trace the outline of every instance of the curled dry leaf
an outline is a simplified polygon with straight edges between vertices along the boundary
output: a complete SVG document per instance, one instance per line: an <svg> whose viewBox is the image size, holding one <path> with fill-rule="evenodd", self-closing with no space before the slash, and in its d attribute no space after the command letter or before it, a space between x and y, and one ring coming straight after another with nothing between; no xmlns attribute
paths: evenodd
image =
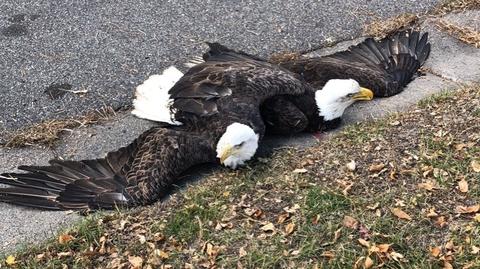
<svg viewBox="0 0 480 269"><path fill-rule="evenodd" d="M370 243L367 241L361 238L357 240L359 241L358 242L363 246L368 248L370 247Z"/></svg>
<svg viewBox="0 0 480 269"><path fill-rule="evenodd" d="M284 212L279 215L278 216L277 222L280 224L284 223L290 216L290 213L286 212Z"/></svg>
<svg viewBox="0 0 480 269"><path fill-rule="evenodd" d="M377 164L374 164L370 165L369 170L368 168L369 172L371 172L375 173L381 171L385 166L385 164L381 163Z"/></svg>
<svg viewBox="0 0 480 269"><path fill-rule="evenodd" d="M439 246L435 247L434 247L430 249L430 255L434 257L439 257L439 256L441 253L441 247L437 247Z"/></svg>
<svg viewBox="0 0 480 269"><path fill-rule="evenodd" d="M267 232L273 232L275 231L275 227L274 227L273 223L269 222L267 223L260 228L262 231Z"/></svg>
<svg viewBox="0 0 480 269"><path fill-rule="evenodd" d="M463 179L458 182L458 185L460 192L464 193L468 192L469 188L468 183L465 179Z"/></svg>
<svg viewBox="0 0 480 269"><path fill-rule="evenodd" d="M405 212L399 208L394 208L390 210L392 211L391 212L397 217L401 219L410 220L412 220L411 216L410 216Z"/></svg>
<svg viewBox="0 0 480 269"><path fill-rule="evenodd" d="M357 229L358 225L358 221L354 218L350 216L346 215L343 220L343 226L353 229Z"/></svg>
<svg viewBox="0 0 480 269"><path fill-rule="evenodd" d="M456 213L463 214L477 213L480 209L480 205L476 204L477 205L467 206L457 206L455 210Z"/></svg>
<svg viewBox="0 0 480 269"><path fill-rule="evenodd" d="M368 256L365 259L364 264L364 268L367 269L372 267L374 263L372 259Z"/></svg>
<svg viewBox="0 0 480 269"><path fill-rule="evenodd" d="M143 259L141 257L137 256L129 256L128 259L129 262L133 268L138 269L142 267L143 263Z"/></svg>
<svg viewBox="0 0 480 269"><path fill-rule="evenodd" d="M476 254L480 253L480 248L474 245L472 245L471 249L472 247L471 254Z"/></svg>
<svg viewBox="0 0 480 269"><path fill-rule="evenodd" d="M61 244L65 244L69 242L74 239L74 237L68 234L63 234L58 237L58 242Z"/></svg>
<svg viewBox="0 0 480 269"><path fill-rule="evenodd" d="M480 161L476 160L472 160L471 162L471 166L474 172L480 173Z"/></svg>
<svg viewBox="0 0 480 269"><path fill-rule="evenodd" d="M285 226L285 231L287 235L289 235L293 233L295 229L295 225L294 223L290 223Z"/></svg>
<svg viewBox="0 0 480 269"><path fill-rule="evenodd" d="M391 244L379 244L378 246L377 244L378 252L383 253L388 253L388 251L390 248Z"/></svg>

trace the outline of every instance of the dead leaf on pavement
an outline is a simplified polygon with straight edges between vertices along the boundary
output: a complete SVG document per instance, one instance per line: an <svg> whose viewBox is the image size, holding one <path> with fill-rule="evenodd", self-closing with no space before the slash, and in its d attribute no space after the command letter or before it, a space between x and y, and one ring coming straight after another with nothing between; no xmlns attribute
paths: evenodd
<svg viewBox="0 0 480 269"><path fill-rule="evenodd" d="M410 220L412 220L411 216L410 216L405 212L399 208L394 208L390 210L392 211L391 212L396 216L401 219Z"/></svg>

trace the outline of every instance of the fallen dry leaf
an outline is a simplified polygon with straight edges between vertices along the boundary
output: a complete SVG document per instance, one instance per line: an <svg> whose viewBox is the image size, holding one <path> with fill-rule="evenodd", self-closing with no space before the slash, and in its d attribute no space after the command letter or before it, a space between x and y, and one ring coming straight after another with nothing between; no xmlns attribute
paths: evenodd
<svg viewBox="0 0 480 269"><path fill-rule="evenodd" d="M9 255L6 259L6 264L10 266L15 264L16 262L15 257L13 255Z"/></svg>
<svg viewBox="0 0 480 269"><path fill-rule="evenodd" d="M166 252L162 250L156 250L155 252L155 256L156 255L162 259L167 259L169 258L169 254Z"/></svg>
<svg viewBox="0 0 480 269"><path fill-rule="evenodd" d="M132 267L138 269L142 267L143 263L143 259L141 257L137 256L130 256L129 255L128 260Z"/></svg>
<svg viewBox="0 0 480 269"><path fill-rule="evenodd" d="M285 226L285 231L287 235L289 235L293 233L295 229L295 225L294 223L290 223Z"/></svg>
<svg viewBox="0 0 480 269"><path fill-rule="evenodd" d="M334 252L330 251L325 251L319 256L327 258L329 260L331 260L336 257L335 256Z"/></svg>
<svg viewBox="0 0 480 269"><path fill-rule="evenodd" d="M343 220L343 226L353 229L357 229L358 225L358 221L354 218L350 216L346 215Z"/></svg>
<svg viewBox="0 0 480 269"><path fill-rule="evenodd" d="M435 183L431 181L426 181L428 182L419 183L418 186L420 189L424 189L430 191L432 191L435 187Z"/></svg>
<svg viewBox="0 0 480 269"><path fill-rule="evenodd" d="M444 263L443 269L453 269L453 267L449 262L445 260Z"/></svg>
<svg viewBox="0 0 480 269"><path fill-rule="evenodd" d="M447 223L444 216L440 216L440 218L439 216L435 222L435 224L441 228L442 228L447 225Z"/></svg>
<svg viewBox="0 0 480 269"><path fill-rule="evenodd" d="M274 227L273 223L270 222L266 224L261 227L260 229L265 232L271 232L275 231L275 227Z"/></svg>
<svg viewBox="0 0 480 269"><path fill-rule="evenodd" d="M383 253L387 253L391 245L392 244L379 244L378 246L377 244L378 252Z"/></svg>
<svg viewBox="0 0 480 269"><path fill-rule="evenodd" d="M458 186L460 191L461 192L465 193L468 192L469 188L468 183L465 179L463 179L458 182Z"/></svg>
<svg viewBox="0 0 480 269"><path fill-rule="evenodd" d="M300 174L308 172L308 170L303 168L299 169L295 169L293 172L293 173L297 173Z"/></svg>
<svg viewBox="0 0 480 269"><path fill-rule="evenodd" d="M480 173L480 161L476 160L472 160L471 162L471 166L474 172Z"/></svg>
<svg viewBox="0 0 480 269"><path fill-rule="evenodd" d="M462 214L477 213L480 209L480 205L476 204L478 205L466 206L457 206L455 210L456 213Z"/></svg>
<svg viewBox="0 0 480 269"><path fill-rule="evenodd" d="M277 223L281 224L285 222L290 216L290 213L286 212L282 212L284 213L281 213L278 217Z"/></svg>
<svg viewBox="0 0 480 269"><path fill-rule="evenodd" d="M368 248L370 247L370 243L367 241L361 238L357 240L359 241L358 242L363 246Z"/></svg>
<svg viewBox="0 0 480 269"><path fill-rule="evenodd" d="M472 254L476 254L480 253L480 248L474 245L472 245L472 249L471 252Z"/></svg>
<svg viewBox="0 0 480 269"><path fill-rule="evenodd" d="M69 242L74 239L74 237L68 234L63 234L58 237L58 242L61 244L65 244Z"/></svg>
<svg viewBox="0 0 480 269"><path fill-rule="evenodd" d="M372 259L371 258L367 256L365 259L364 264L364 268L367 269L372 267L374 263Z"/></svg>
<svg viewBox="0 0 480 269"><path fill-rule="evenodd" d="M441 253L441 247L437 247L439 246L435 247L434 247L430 249L430 255L434 257L439 257L439 256Z"/></svg>
<svg viewBox="0 0 480 269"><path fill-rule="evenodd" d="M369 172L375 172L373 173L381 171L385 166L385 164L381 163L379 164L374 164L370 165L369 170L368 168Z"/></svg>
<svg viewBox="0 0 480 269"><path fill-rule="evenodd" d="M244 248L245 247L240 247L239 252L239 257L243 257L247 255L247 253Z"/></svg>
<svg viewBox="0 0 480 269"><path fill-rule="evenodd" d="M437 217L438 215L439 214L435 212L435 208L430 208L429 211L426 216L429 217Z"/></svg>
<svg viewBox="0 0 480 269"><path fill-rule="evenodd" d="M401 219L410 220L412 220L412 218L405 212L399 208L395 208L391 209L391 212L397 217Z"/></svg>

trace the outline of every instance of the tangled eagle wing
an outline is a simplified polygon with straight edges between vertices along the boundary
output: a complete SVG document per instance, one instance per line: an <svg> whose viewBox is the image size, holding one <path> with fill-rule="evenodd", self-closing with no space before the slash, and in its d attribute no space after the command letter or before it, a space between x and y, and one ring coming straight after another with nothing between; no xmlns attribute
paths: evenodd
<svg viewBox="0 0 480 269"><path fill-rule="evenodd" d="M22 166L18 168L28 173L5 173L0 176L0 183L9 185L10 187L0 189L0 201L20 205L45 209L60 210L71 209L75 210L105 208L110 209L116 206L123 206L130 207L152 203L167 194L179 175L193 165L209 162L215 162L215 152L210 140L202 134L190 133L180 129L155 127L142 134L129 145L107 154L105 158L91 160L73 161L51 160L49 166Z"/></svg>
<svg viewBox="0 0 480 269"><path fill-rule="evenodd" d="M424 63L428 57L430 52L430 45L428 42L428 33L421 34L417 31L406 30L394 34L379 41L369 38L357 45L350 47L348 50L321 57L314 57L310 58L302 57L296 59L278 62L280 65L294 72L302 75L306 81L312 84L316 87L322 87L329 79L354 79L359 82L362 86L372 89L376 97L388 97L399 93L414 77L417 71Z"/></svg>

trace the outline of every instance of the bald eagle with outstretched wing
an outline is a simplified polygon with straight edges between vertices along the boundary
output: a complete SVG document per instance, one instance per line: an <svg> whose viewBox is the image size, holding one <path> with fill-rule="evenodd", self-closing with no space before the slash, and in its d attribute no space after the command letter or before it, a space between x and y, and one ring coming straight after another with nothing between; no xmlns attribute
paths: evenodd
<svg viewBox="0 0 480 269"><path fill-rule="evenodd" d="M21 205L46 209L72 210L107 208L118 206L132 207L152 203L164 196L182 173L196 164L219 162L234 169L255 155L259 140L264 135L265 127L260 115L259 106L266 100L277 95L303 95L306 91L315 92L300 76L277 65L251 58L225 61L207 61L193 67L184 75L174 69L167 69L162 75L153 77L138 87L135 103L135 115L152 117L168 122L145 132L128 146L107 154L105 158L77 161L51 160L49 166L19 166L25 173L5 173L0 176L0 183L11 187L0 188L0 201ZM355 88L351 97L362 96L362 92ZM151 88L156 89L154 98L150 98ZM167 89L166 93L160 89Z"/></svg>
<svg viewBox="0 0 480 269"><path fill-rule="evenodd" d="M302 76L303 79L315 88L329 89L336 86L331 81L346 79L352 79L362 86L372 90L375 97L388 97L400 93L409 82L414 79L419 69L426 61L430 53L430 44L428 40L428 33L421 33L417 31L405 30L394 34L378 41L368 38L359 44L352 46L348 49L334 54L321 57L279 57L272 62ZM272 133L287 134L308 130L313 131L320 129L327 129L336 127L340 123L340 119L328 113L319 114L315 112L316 104L312 102L312 96L300 95L302 96L275 96L262 104L261 113L268 130Z"/></svg>

